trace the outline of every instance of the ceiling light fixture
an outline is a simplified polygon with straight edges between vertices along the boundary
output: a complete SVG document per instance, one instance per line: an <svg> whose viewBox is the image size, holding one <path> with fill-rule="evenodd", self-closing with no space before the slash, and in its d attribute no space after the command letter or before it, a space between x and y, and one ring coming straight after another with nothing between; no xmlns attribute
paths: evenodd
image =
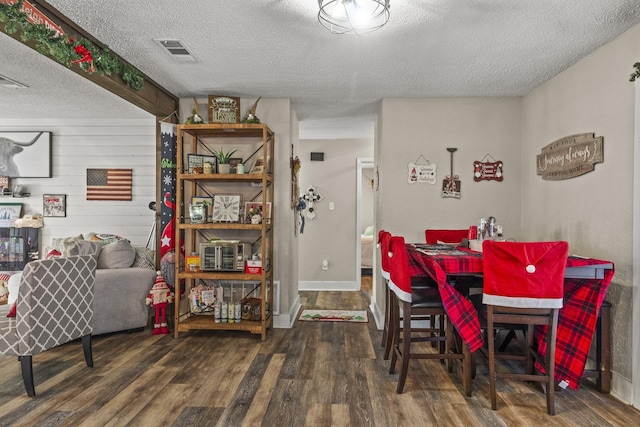
<svg viewBox="0 0 640 427"><path fill-rule="evenodd" d="M374 31L382 27L388 22L390 15L390 0L318 0L319 7L318 18L319 22L333 33L338 34L354 34L358 35Z"/></svg>

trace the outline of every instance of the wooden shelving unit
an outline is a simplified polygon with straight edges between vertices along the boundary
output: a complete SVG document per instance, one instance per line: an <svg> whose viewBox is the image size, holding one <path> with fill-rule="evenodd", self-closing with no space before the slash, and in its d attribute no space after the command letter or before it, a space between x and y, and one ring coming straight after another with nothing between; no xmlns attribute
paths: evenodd
<svg viewBox="0 0 640 427"><path fill-rule="evenodd" d="M199 243L206 240L209 235L216 234L225 239L232 239L239 235L245 241L249 238L254 250L258 250L262 257L262 274L247 274L243 272L201 271L188 271L176 261L175 274L176 284L184 281L185 291L182 296L176 291L175 302L175 338L179 338L179 333L198 329L247 331L253 334L260 334L262 339L266 338L267 329L273 326L273 227L275 207L273 203L274 149L275 135L266 124L203 124L203 125L178 125L177 174L176 200L178 205L176 223L175 252L188 254L197 251ZM261 301L261 320L243 320L238 323L215 323L212 315L192 312L186 299L192 287L203 281L210 283L241 282L260 285L259 297ZM262 202L263 206L271 202L270 219L264 218L261 224L234 222L224 222L190 223L188 209L191 196L214 195L242 191L244 201ZM203 174L187 173L186 160L188 154L210 155L206 147L218 147L223 146L246 147L259 157L266 159L264 172L257 174Z"/></svg>

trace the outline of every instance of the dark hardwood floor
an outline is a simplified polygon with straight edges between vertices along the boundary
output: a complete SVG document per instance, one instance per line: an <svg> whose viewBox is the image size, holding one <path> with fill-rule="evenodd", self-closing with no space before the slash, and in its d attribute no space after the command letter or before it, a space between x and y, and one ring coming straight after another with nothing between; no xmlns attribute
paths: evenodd
<svg viewBox="0 0 640 427"><path fill-rule="evenodd" d="M498 411L490 410L486 362L480 358L471 398L464 397L460 380L437 361L412 361L404 394L395 394L397 375L388 374L389 362L382 360L381 335L371 317L369 323L296 322L293 329L270 329L266 341L247 333L194 331L175 340L172 335L152 336L149 330L129 334L121 333L94 338L94 369L86 368L79 343L71 343L33 357L37 398L27 398L16 357L0 356L0 426L401 426L512 426L527 425L598 426L623 426L640 425L640 412L608 395L598 393L593 385L585 384L578 391L568 390L556 394L556 416L546 415L544 395L532 384L504 381L498 383ZM303 308L336 309L367 309L370 298L363 292L301 292Z"/></svg>

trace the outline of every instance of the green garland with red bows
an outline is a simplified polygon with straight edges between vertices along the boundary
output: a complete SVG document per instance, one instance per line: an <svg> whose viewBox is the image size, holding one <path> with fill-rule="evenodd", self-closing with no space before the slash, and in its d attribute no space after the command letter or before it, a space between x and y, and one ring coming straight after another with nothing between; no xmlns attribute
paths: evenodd
<svg viewBox="0 0 640 427"><path fill-rule="evenodd" d="M56 31L48 29L44 24L33 24L27 20L27 16L22 10L23 0L20 0L12 6L0 3L0 22L4 23L4 28L7 34L12 34L21 29L21 38L24 42L33 41L37 51L52 58L58 62L70 68L76 64L86 72L104 75L118 74L127 85L136 91L143 88L144 78L141 73L129 64L124 63L107 48L100 48L84 37L76 39L59 35Z"/></svg>

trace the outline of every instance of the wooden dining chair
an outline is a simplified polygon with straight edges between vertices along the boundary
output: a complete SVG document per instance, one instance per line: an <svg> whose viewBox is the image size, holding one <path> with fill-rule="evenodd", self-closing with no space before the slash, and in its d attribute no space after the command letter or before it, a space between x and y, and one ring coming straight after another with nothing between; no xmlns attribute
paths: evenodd
<svg viewBox="0 0 640 427"><path fill-rule="evenodd" d="M403 391L411 359L462 360L470 355L462 349L462 345L458 346L452 323L447 318L437 285L428 286L424 283L420 286L412 286L412 279L409 273L408 258L404 238L399 236L392 236L389 245L389 261L390 275L389 286L392 291L391 296L390 326L393 333L393 352L391 357L390 370L391 374L395 373L396 362L400 359L400 373L396 392L400 395ZM419 328L417 324L413 322L417 316L438 316L442 319L439 329ZM411 350L414 342L440 342L440 351L435 351L418 353ZM465 394L470 395L471 389L470 384L466 384L467 380L463 374ZM402 322L398 315L402 311Z"/></svg>
<svg viewBox="0 0 640 427"><path fill-rule="evenodd" d="M453 243L460 244L464 238L468 237L468 229L461 230L451 229L426 229L425 234L426 244L436 244L440 242L445 243Z"/></svg>
<svg viewBox="0 0 640 427"><path fill-rule="evenodd" d="M496 378L541 382L546 385L547 412L551 415L555 414L554 390L555 384L554 372L555 364L556 335L559 309L563 306L564 276L568 253L568 243L563 241L553 242L501 242L487 240L483 241L483 269L484 273L483 302L486 306L487 326L487 343L489 358L490 396L492 410L497 409ZM496 353L495 348L495 324L510 324L527 325L525 348L522 356ZM508 372L497 372L497 359L523 360L525 364L524 373ZM540 326L546 342L546 354L542 356L538 354L534 338L534 329L536 325ZM534 361L544 368L544 372L535 372Z"/></svg>

